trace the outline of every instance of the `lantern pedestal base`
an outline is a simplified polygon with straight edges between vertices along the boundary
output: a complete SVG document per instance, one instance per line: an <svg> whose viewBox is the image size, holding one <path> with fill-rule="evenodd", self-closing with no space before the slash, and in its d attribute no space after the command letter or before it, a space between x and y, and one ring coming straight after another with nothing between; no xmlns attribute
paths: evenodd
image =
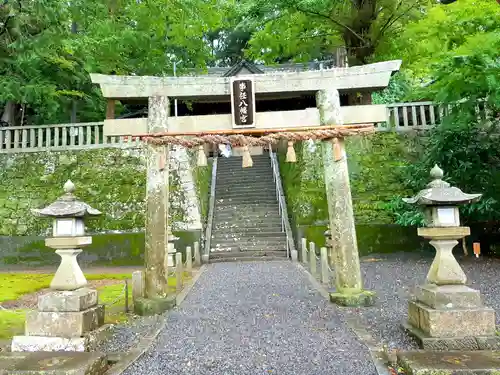
<svg viewBox="0 0 500 375"><path fill-rule="evenodd" d="M12 340L11 349L12 352L91 352L96 350L101 342L109 336L110 325L105 325L94 331L89 332L82 337L65 338L63 337L37 336L14 336Z"/></svg>
<svg viewBox="0 0 500 375"><path fill-rule="evenodd" d="M408 334L416 340L421 349L433 351L444 351L451 350L455 351L470 350L500 350L500 336L473 336L451 337L432 337L421 330L413 326L407 322L403 322L402 326Z"/></svg>
<svg viewBox="0 0 500 375"><path fill-rule="evenodd" d="M68 249L64 250L60 249L55 251L61 258L61 262L50 285L51 289L71 291L87 286L87 281L77 261L77 256L83 251L80 249Z"/></svg>
<svg viewBox="0 0 500 375"><path fill-rule="evenodd" d="M75 291L54 291L38 297L38 310L29 312L26 317L25 336L15 336L12 342L12 351L86 351L90 349L91 343L96 331L104 324L104 305L98 305L98 298L97 291L87 288L83 288Z"/></svg>
<svg viewBox="0 0 500 375"><path fill-rule="evenodd" d="M408 317L408 322L403 325L405 329L418 340L423 349L442 350L478 350L497 342L500 344L500 337L496 336L495 317L495 311L491 308L486 307L482 304L480 292L463 285L448 285L440 286L429 284L417 288L417 300L409 302Z"/></svg>

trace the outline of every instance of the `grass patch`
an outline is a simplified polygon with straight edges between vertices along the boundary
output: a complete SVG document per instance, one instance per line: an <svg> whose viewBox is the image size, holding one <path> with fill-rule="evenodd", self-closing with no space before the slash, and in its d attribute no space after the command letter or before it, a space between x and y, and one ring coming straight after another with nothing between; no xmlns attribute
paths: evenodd
<svg viewBox="0 0 500 375"><path fill-rule="evenodd" d="M52 275L38 274L0 274L0 303L4 301L15 300L22 296L22 295L32 293L44 288L48 287L53 276Z"/></svg>
<svg viewBox="0 0 500 375"><path fill-rule="evenodd" d="M0 339L7 339L12 337L16 335L22 335L24 332L24 327L26 312L28 310L0 310Z"/></svg>
<svg viewBox="0 0 500 375"><path fill-rule="evenodd" d="M113 285L110 285L98 288L99 296L99 303L105 305L105 324L114 324L124 322L128 320L125 310L125 303L124 284L117 284ZM128 286L128 305L130 310L132 304L132 292L131 283Z"/></svg>
<svg viewBox="0 0 500 375"><path fill-rule="evenodd" d="M26 294L33 293L41 289L48 288L53 276L52 274L0 274L0 302L17 299ZM124 283L98 287L99 295L99 304L105 304L106 313L105 318L105 324L113 324L125 322L129 319L125 311L125 304ZM13 336L24 334L24 327L26 312L29 310L0 310L0 339L7 339ZM131 278L131 274L87 274L87 280L123 280ZM168 287L170 293L175 293L176 289L176 276L168 277ZM132 294L131 283L128 284L128 300L129 308L132 309ZM189 280L190 275L186 272L184 275L184 283Z"/></svg>
<svg viewBox="0 0 500 375"><path fill-rule="evenodd" d="M48 288L53 277L53 274L0 274L0 303L4 301L15 300L25 294L29 294L45 288ZM88 274L86 276L87 280L101 280L105 279L122 280L129 278L131 278L131 274Z"/></svg>

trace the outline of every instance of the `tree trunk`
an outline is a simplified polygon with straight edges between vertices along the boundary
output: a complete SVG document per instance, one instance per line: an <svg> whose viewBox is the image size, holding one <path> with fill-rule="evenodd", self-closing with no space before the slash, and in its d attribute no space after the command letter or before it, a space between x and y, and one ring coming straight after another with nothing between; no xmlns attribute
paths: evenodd
<svg viewBox="0 0 500 375"><path fill-rule="evenodd" d="M348 23L349 29L345 29L342 35L347 52L347 60L349 66L363 65L369 63L369 59L375 53L375 44L370 35L371 28L377 17L376 12L376 6L377 0L353 0L353 6L352 17ZM372 104L371 92L357 92L348 94L348 105Z"/></svg>
<svg viewBox="0 0 500 375"><path fill-rule="evenodd" d="M348 53L349 64L350 66L367 64L369 59L375 51L375 43L371 38L370 33L372 26L376 20L377 16L376 12L377 0L354 0L353 3L352 16L347 25L350 28L345 30L342 36Z"/></svg>
<svg viewBox="0 0 500 375"><path fill-rule="evenodd" d="M5 105L1 120L4 123L6 123L10 126L15 126L16 105L13 101L8 101Z"/></svg>

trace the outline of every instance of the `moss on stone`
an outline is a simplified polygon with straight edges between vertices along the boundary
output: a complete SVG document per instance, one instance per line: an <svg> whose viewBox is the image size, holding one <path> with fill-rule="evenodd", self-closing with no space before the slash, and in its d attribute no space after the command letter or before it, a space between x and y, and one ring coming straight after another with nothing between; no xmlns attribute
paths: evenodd
<svg viewBox="0 0 500 375"><path fill-rule="evenodd" d="M367 307L372 306L375 302L376 294L375 292L363 290L364 291L353 293L339 293L335 292L330 294L330 301L337 304L341 306L350 307L360 307L362 306Z"/></svg>
<svg viewBox="0 0 500 375"><path fill-rule="evenodd" d="M162 298L153 298L149 299L143 298L138 298L134 303L134 310L135 314L142 316L150 316L154 315L161 314L175 307L176 303L176 299L175 295Z"/></svg>

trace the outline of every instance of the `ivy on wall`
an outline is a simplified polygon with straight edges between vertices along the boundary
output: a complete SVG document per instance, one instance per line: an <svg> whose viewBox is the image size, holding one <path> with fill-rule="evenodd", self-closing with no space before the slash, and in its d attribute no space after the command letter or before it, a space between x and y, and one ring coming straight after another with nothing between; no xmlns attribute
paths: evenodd
<svg viewBox="0 0 500 375"><path fill-rule="evenodd" d="M392 200L396 197L412 195L416 192L408 191L404 182L404 170L414 159L418 158L420 141L417 135L405 135L394 132L385 132L366 137L350 137L346 143L346 148L349 166L354 211L357 224L389 224L394 223L393 211L389 207ZM295 225L311 225L328 220L328 215L323 173L323 165L321 149L319 144L311 145L308 141L296 145L297 163L286 163L284 152L279 155L281 175L287 200L288 209Z"/></svg>
<svg viewBox="0 0 500 375"><path fill-rule="evenodd" d="M101 216L87 222L89 232L118 231L142 231L144 227L146 173L145 162L142 152L137 150L103 149L98 150L16 154L0 155L0 235L46 235L50 229L50 225L47 221L33 216L30 210L48 205L63 194L63 185L70 178L76 186L75 196L103 212ZM178 174L173 170L170 175L171 220L178 222L184 220L184 214L181 210L183 195Z"/></svg>

